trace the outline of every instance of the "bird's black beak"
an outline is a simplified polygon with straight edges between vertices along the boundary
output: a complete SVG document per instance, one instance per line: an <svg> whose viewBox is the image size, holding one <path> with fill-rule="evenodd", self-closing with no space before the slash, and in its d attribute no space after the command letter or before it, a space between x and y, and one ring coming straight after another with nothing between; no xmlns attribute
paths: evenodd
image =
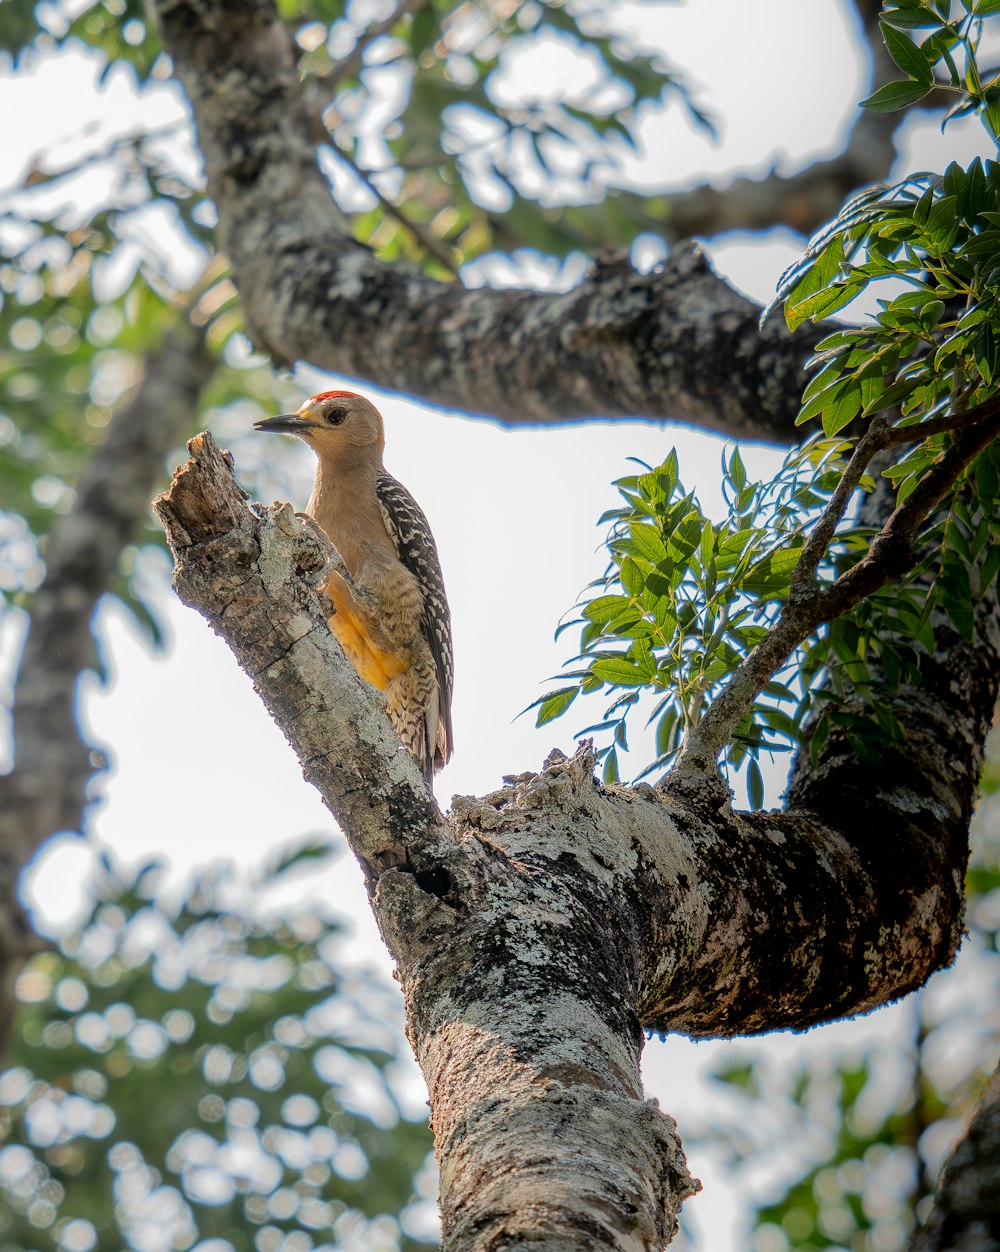
<svg viewBox="0 0 1000 1252"><path fill-rule="evenodd" d="M276 416L260 420L254 423L254 429L258 431L281 433L286 433L294 435L300 435L312 427L313 423L296 413Z"/></svg>

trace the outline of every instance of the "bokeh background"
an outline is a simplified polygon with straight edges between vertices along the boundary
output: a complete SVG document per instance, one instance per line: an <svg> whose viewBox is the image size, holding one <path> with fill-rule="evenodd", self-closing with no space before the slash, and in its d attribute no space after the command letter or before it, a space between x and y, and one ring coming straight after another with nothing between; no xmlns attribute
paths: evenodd
<svg viewBox="0 0 1000 1252"><path fill-rule="evenodd" d="M402 1037L401 1007L356 867L290 751L224 646L169 591L170 564L151 522L126 550L93 618L94 665L81 676L76 704L83 740L107 755L80 828L58 833L33 860L23 894L45 946L17 981L22 1008L0 1081L0 1248L295 1252L435 1246L434 1183L421 1082ZM639 269L655 265L672 244L668 207L685 204L716 270L753 299L766 304L782 271L802 250L817 205L754 213L744 206L780 183L848 151L874 66L862 18L878 7L842 0L691 0L687 3L439 5L429 34L416 19L365 43L365 33L394 11L377 3L287 4L311 72L322 75L364 46L335 91L334 145L323 157L333 192L380 254L435 263L373 193L403 205L456 248L465 282L559 290L578 282L597 246L627 248ZM215 366L189 433L206 426L232 451L240 480L257 499L306 503L313 466L307 448L251 431L258 416L294 408L311 391L347 383L304 366L277 374L251 351L213 233L188 111L141 8L123 0L41 4L0 4L0 190L0 295L0 695L10 723L17 667L53 529L74 515L77 482L116 414L135 397L164 328L180 315L206 331ZM683 1246L780 1252L788 1247L899 1250L996 1052L1000 883L996 810L987 799L978 818L970 940L957 965L903 1004L807 1035L713 1044L651 1039L643 1062L648 1089L679 1122L691 1167L706 1189L683 1213ZM504 775L531 770L601 712L580 702L566 719L538 730L522 715L574 651L554 629L602 565L597 524L632 456L656 465L676 445L685 479L709 512L721 508L719 459L731 443L678 425L621 420L518 429L367 390L386 417L387 465L421 501L437 537L454 617L456 756L435 783L439 799L491 791ZM986 134L973 121L940 128L940 114L912 109L895 124L887 177L989 154ZM407 144L432 143L462 170L462 194L447 203L425 164L406 165ZM783 450L753 444L741 450L752 476L768 477ZM766 768L767 803L779 802L786 761ZM639 738L621 767L638 775L653 751ZM10 724L0 736L0 765L13 765ZM723 191L737 207L728 215L711 208ZM184 457L179 435L161 475Z"/></svg>

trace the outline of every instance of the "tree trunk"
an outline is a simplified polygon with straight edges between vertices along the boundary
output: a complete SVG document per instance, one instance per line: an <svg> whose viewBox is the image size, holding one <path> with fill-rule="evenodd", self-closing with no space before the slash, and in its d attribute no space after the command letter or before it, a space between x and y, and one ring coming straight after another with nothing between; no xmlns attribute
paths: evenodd
<svg viewBox="0 0 1000 1252"><path fill-rule="evenodd" d="M311 585L327 562L329 547L316 528L303 526L286 505L251 510L210 437L198 436L190 460L157 506L177 561L174 586L233 648L354 848L406 999L408 1032L429 1087L448 1252L538 1245L570 1249L658 1249L672 1235L680 1202L694 1191L670 1120L642 1101L637 1072L642 1030L710 1037L811 1025L895 1000L952 959L962 934L962 875L982 744L995 701L999 641L994 610L984 610L971 646L944 632L926 685L899 695L911 736L868 773L837 743L783 813L735 814L717 777L654 788L597 785L588 745L569 760L555 752L538 775L521 775L484 799L459 798L445 819L374 697L345 659L326 626L327 606Z"/></svg>
<svg viewBox="0 0 1000 1252"><path fill-rule="evenodd" d="M73 508L53 526L46 548L46 574L29 607L27 636L16 679L13 716L14 767L0 779L0 1056L14 1017L13 981L25 960L39 945L18 895L19 875L44 841L61 830L82 831L89 782L106 765L104 754L82 739L76 718L77 680L96 660L90 623L99 600L110 588L126 545L134 542L149 519L149 496L163 476L165 457L190 432L200 393L215 367L201 333L181 320L152 356L134 396L111 418L104 441L79 479Z"/></svg>

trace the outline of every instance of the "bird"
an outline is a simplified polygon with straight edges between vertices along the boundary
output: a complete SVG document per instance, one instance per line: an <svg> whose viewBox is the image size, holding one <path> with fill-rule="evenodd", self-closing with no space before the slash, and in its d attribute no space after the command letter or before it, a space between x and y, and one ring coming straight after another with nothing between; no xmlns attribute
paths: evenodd
<svg viewBox="0 0 1000 1252"><path fill-rule="evenodd" d="M306 511L331 541L339 558L323 587L335 607L329 626L359 675L386 694L388 716L405 746L417 760L428 783L452 755L452 699L454 664L450 612L436 546L427 518L408 490L383 468L384 426L381 414L367 398L348 390L328 390L309 397L296 412L258 420L254 430L295 435L311 447L317 456L316 476Z"/></svg>

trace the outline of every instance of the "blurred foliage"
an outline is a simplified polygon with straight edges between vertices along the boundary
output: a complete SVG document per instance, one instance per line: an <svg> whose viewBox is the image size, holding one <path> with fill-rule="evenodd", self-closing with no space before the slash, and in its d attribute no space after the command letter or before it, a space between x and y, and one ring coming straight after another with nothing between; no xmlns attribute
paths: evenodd
<svg viewBox="0 0 1000 1252"><path fill-rule="evenodd" d="M696 1136L718 1147L744 1175L761 1166L770 1178L753 1186L756 1195L769 1197L755 1206L753 1252L904 1252L913 1226L927 1215L937 1175L995 1067L997 1033L1000 1028L1000 814L994 783L988 784L972 826L973 854L966 881L969 938L954 968L939 973L917 997L884 1012L895 1015L896 1030L863 1052L838 1060L821 1031L811 1036L812 1058L779 1069L747 1045L737 1047L738 1057L716 1068L712 1076L729 1091L728 1112ZM993 736L987 776L994 776L1000 758L1000 742Z"/></svg>
<svg viewBox="0 0 1000 1252"><path fill-rule="evenodd" d="M133 876L116 876L107 865L90 915L75 934L32 961L19 978L20 1011L8 1069L0 1075L0 1244L6 1252L87 1252L92 1248L185 1249L209 1238L236 1252L324 1249L415 1252L437 1246L420 1235L435 1221L427 1123L409 1120L396 1097L402 1041L395 989L338 970L338 924L304 905L285 908L280 921L262 922L222 902L235 891L221 871L205 871L174 904L156 898L154 865ZM329 855L329 848L307 845L284 857L254 885L261 892L305 860Z"/></svg>
<svg viewBox="0 0 1000 1252"><path fill-rule="evenodd" d="M164 89L172 68L141 0L106 0L71 6L8 0L0 5L0 58L27 72L57 50L72 48L93 59L105 87L124 77L138 101L133 117L167 117L155 124L109 118L72 136L76 120L66 116L67 143L32 160L0 206L0 605L25 604L43 576L45 540L56 518L72 509L76 481L119 406L135 393L146 357L175 317L191 317L207 327L220 367L190 430L208 424L236 450L247 487L266 497L280 490L287 449L240 446L258 416L298 404L267 364L248 351L238 300L216 243L214 206L207 199L189 120ZM301 73L323 105L331 142L323 157L334 195L351 218L355 235L385 260L407 259L442 277L451 277L431 251L447 253L456 265L495 250L530 248L561 258L578 249L626 246L662 219L662 204L617 186L622 157L634 146L634 126L643 110L673 95L700 127L710 125L674 70L613 29L614 6L603 0L574 3L498 0L473 6L458 0L401 3L387 20L384 6L362 0L281 0L279 7L301 50ZM138 566L130 550L114 588L155 643L158 629L130 572ZM515 69L542 55L567 71L533 75L530 87L515 86ZM159 528L151 526L141 542L162 544Z"/></svg>
<svg viewBox="0 0 1000 1252"><path fill-rule="evenodd" d="M209 345L219 364L202 398L208 413L190 413L191 434L209 417L216 428L249 431L254 419L276 408L287 389L259 359L251 358L242 339L235 293L220 259L204 262L204 252L193 254L195 282L187 291L176 290L176 262L154 251L144 254L129 237L137 210L126 206L102 208L84 220L66 217L65 208L32 219L17 199L0 221L0 496L0 604L26 605L43 574L46 537L59 518L73 511L76 484L118 409L132 397L142 378L145 361L177 318L193 316L207 327ZM154 641L158 631L131 576L136 565L134 547L123 553L120 581L108 590L119 596ZM163 545L163 534L150 515L141 543ZM163 468L164 479L183 451L180 445Z"/></svg>
<svg viewBox="0 0 1000 1252"><path fill-rule="evenodd" d="M402 220L383 211L374 192L395 204L403 216L451 251L456 265L489 251L526 247L561 256L575 250L628 245L640 231L655 229L665 210L659 197L636 195L621 186L621 158L635 146L635 124L643 109L673 95L696 125L711 132L711 123L675 69L622 33L609 0L492 0L471 6L463 0L421 0L399 3L387 19L383 5L331 0L281 0L278 7L301 49L300 71L322 105L330 137L330 167L335 194L354 219L355 235L386 261L406 257L439 273L440 267ZM71 21L57 6L10 0L0 7L0 45L18 62L40 50L81 42L101 54L108 67L130 66L140 86L154 85L171 71L146 10L139 0L110 0L86 4ZM169 189L163 182L183 177L145 159L152 194L179 202L199 198L199 188ZM533 76L531 88L513 85L512 66L545 56L546 72Z"/></svg>

